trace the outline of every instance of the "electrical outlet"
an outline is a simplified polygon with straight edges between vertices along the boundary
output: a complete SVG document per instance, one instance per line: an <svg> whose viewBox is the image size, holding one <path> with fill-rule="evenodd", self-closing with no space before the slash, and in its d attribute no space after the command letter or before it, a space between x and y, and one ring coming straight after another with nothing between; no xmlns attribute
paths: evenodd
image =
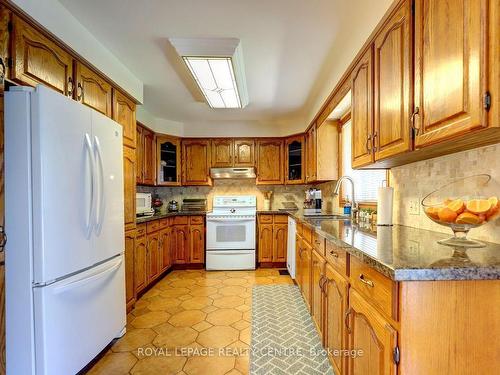
<svg viewBox="0 0 500 375"><path fill-rule="evenodd" d="M412 215L419 215L420 213L420 204L419 200L410 200L409 203L409 214Z"/></svg>

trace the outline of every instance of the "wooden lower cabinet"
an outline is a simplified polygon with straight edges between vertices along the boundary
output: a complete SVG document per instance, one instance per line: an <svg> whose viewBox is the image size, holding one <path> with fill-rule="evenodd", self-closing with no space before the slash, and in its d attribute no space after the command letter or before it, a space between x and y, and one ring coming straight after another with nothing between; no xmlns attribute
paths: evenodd
<svg viewBox="0 0 500 375"><path fill-rule="evenodd" d="M173 229L170 225L160 230L160 252L159 256L160 262L160 273L164 272L171 267L172 263L172 243Z"/></svg>
<svg viewBox="0 0 500 375"><path fill-rule="evenodd" d="M316 251L312 251L311 268L311 313L312 317L317 329L322 337L322 328L323 314L322 310L323 306L323 288L325 262L322 256L317 253Z"/></svg>
<svg viewBox="0 0 500 375"><path fill-rule="evenodd" d="M136 295L134 275L134 256L136 244L136 234L135 229L130 231L125 232L125 281L126 301L127 311L130 311L135 303L136 299Z"/></svg>
<svg viewBox="0 0 500 375"><path fill-rule="evenodd" d="M348 336L348 349L353 350L362 350L363 354L356 357L348 357L347 373L354 374L392 375L397 373L397 365L394 363L393 356L394 351L397 346L397 331L391 325L389 321L380 314L353 289L349 289L349 308L346 316Z"/></svg>
<svg viewBox="0 0 500 375"><path fill-rule="evenodd" d="M175 225L173 231L173 238L172 236L173 244L173 256L174 254L173 262L176 264L184 264L189 263L189 225Z"/></svg>
<svg viewBox="0 0 500 375"><path fill-rule="evenodd" d="M259 233L258 252L259 254L258 259L260 263L265 262L272 262L273 240L273 224L259 224Z"/></svg>
<svg viewBox="0 0 500 375"><path fill-rule="evenodd" d="M265 214L259 215L258 236L258 262L265 266L282 266L282 263L285 263L287 259L288 223L287 225L288 219L286 215L276 215Z"/></svg>
<svg viewBox="0 0 500 375"><path fill-rule="evenodd" d="M189 263L199 263L203 264L205 256L205 242L204 225L191 225L189 229L189 246L190 252Z"/></svg>
<svg viewBox="0 0 500 375"><path fill-rule="evenodd" d="M273 262L287 262L287 251L288 229L288 224L274 224L273 231L274 240L273 243L273 252L272 254L273 258Z"/></svg>
<svg viewBox="0 0 500 375"><path fill-rule="evenodd" d="M137 236L136 239L136 243L134 255L134 270L135 278L134 276L135 283L135 287L136 293L141 292L147 285L147 264L146 260L147 258L146 237L145 233Z"/></svg>
<svg viewBox="0 0 500 375"><path fill-rule="evenodd" d="M160 231L155 232L147 235L147 280L148 284L155 280L159 276L160 272Z"/></svg>
<svg viewBox="0 0 500 375"><path fill-rule="evenodd" d="M301 278L302 278L301 290L308 308L311 312L311 278L312 248L310 244L305 241L302 241L302 250L300 254L301 258L302 272Z"/></svg>
<svg viewBox="0 0 500 375"><path fill-rule="evenodd" d="M347 349L347 338L344 321L345 312L347 311L348 295L348 283L330 264L326 263L325 268L325 278L323 290L324 294L324 304L323 313L324 317L323 324L323 333L324 347L328 350L330 361L334 368L336 374L346 374L346 358L338 354L334 351Z"/></svg>

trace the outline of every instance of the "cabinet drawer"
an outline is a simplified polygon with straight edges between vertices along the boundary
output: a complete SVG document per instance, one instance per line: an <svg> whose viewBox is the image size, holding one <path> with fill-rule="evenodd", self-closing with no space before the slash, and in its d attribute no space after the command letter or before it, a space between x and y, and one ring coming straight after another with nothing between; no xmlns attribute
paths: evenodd
<svg viewBox="0 0 500 375"><path fill-rule="evenodd" d="M156 231L159 230L160 226L160 220L153 220L155 221L148 222L147 225L147 233L151 233Z"/></svg>
<svg viewBox="0 0 500 375"><path fill-rule="evenodd" d="M302 234L303 239L310 244L314 243L313 242L313 233L312 229L305 225L303 225Z"/></svg>
<svg viewBox="0 0 500 375"><path fill-rule="evenodd" d="M259 217L259 222L262 223L273 223L273 215L265 214L260 214Z"/></svg>
<svg viewBox="0 0 500 375"><path fill-rule="evenodd" d="M274 223L283 223L287 224L288 222L288 215L274 215Z"/></svg>
<svg viewBox="0 0 500 375"><path fill-rule="evenodd" d="M189 221L191 225L196 225L203 224L204 222L203 216L191 216Z"/></svg>
<svg viewBox="0 0 500 375"><path fill-rule="evenodd" d="M313 246L316 251L323 256L325 256L325 245L326 239L321 235L315 232L313 234Z"/></svg>
<svg viewBox="0 0 500 375"><path fill-rule="evenodd" d="M173 219L173 224L176 225L187 225L189 217L187 216L175 216Z"/></svg>
<svg viewBox="0 0 500 375"><path fill-rule="evenodd" d="M169 226L170 220L170 218L165 218L160 220L160 228L163 229Z"/></svg>
<svg viewBox="0 0 500 375"><path fill-rule="evenodd" d="M146 224L145 223L137 225L137 229L136 230L137 236L141 236L146 234Z"/></svg>
<svg viewBox="0 0 500 375"><path fill-rule="evenodd" d="M332 266L335 270L339 272L342 276L347 277L347 273L348 269L347 264L347 254L345 250L326 240L326 248L325 255L327 260Z"/></svg>
<svg viewBox="0 0 500 375"><path fill-rule="evenodd" d="M396 320L397 320L397 283L370 267L366 265L352 255L350 258L350 273L351 285L359 292L373 305L388 316Z"/></svg>

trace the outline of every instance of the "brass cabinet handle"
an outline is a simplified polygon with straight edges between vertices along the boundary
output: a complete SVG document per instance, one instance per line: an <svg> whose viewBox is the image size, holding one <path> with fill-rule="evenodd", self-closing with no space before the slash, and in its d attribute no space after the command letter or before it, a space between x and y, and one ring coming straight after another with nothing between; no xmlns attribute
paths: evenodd
<svg viewBox="0 0 500 375"><path fill-rule="evenodd" d="M377 143L376 139L378 138L378 135L376 131L373 135L373 151L376 152L377 150Z"/></svg>
<svg viewBox="0 0 500 375"><path fill-rule="evenodd" d="M346 329L349 334L352 332L350 327L349 324L349 315L353 312L352 308L349 308L346 312L345 314L344 321Z"/></svg>
<svg viewBox="0 0 500 375"><path fill-rule="evenodd" d="M371 153L372 151L372 150L369 146L369 144L372 139L372 135L371 134L367 137L366 141L365 146L367 153Z"/></svg>
<svg viewBox="0 0 500 375"><path fill-rule="evenodd" d="M411 115L410 120L413 131L415 136L419 134L420 128L415 126L415 118L418 114L419 116L419 107L417 106L414 111Z"/></svg>
<svg viewBox="0 0 500 375"><path fill-rule="evenodd" d="M332 281L332 280L326 277L325 276L325 280L322 287L323 293L324 293L326 297L328 293L327 285Z"/></svg>
<svg viewBox="0 0 500 375"><path fill-rule="evenodd" d="M338 258L339 257L338 253L334 252L336 251L331 250L330 253L330 255L334 257L334 258Z"/></svg>
<svg viewBox="0 0 500 375"><path fill-rule="evenodd" d="M319 286L321 290L322 288L322 282L324 281L324 277L322 274L318 282L318 286Z"/></svg>
<svg viewBox="0 0 500 375"><path fill-rule="evenodd" d="M69 77L68 80L67 89L68 93L68 97L73 97L73 91L74 87L73 85L73 81L72 77Z"/></svg>
<svg viewBox="0 0 500 375"><path fill-rule="evenodd" d="M372 287L374 287L374 285L373 281L369 280L370 279L365 279L365 276L362 274L359 275L359 280L366 285Z"/></svg>

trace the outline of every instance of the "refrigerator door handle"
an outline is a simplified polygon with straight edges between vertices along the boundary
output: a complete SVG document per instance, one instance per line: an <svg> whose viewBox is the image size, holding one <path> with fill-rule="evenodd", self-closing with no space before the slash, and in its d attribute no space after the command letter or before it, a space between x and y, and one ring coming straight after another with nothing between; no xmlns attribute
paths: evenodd
<svg viewBox="0 0 500 375"><path fill-rule="evenodd" d="M113 272L120 267L123 261L121 256L115 263L104 270L97 273L87 276L81 278L61 285L54 289L54 293L59 294L71 290L95 280L103 277Z"/></svg>
<svg viewBox="0 0 500 375"><path fill-rule="evenodd" d="M95 221L96 225L95 230L97 236L101 233L104 217L105 204L104 199L104 175L102 155L100 143L98 136L94 136L94 142L96 154L96 158L98 165L99 170L98 173L98 180L96 184L97 188L98 200L99 204L96 204Z"/></svg>
<svg viewBox="0 0 500 375"><path fill-rule="evenodd" d="M93 226L93 219L95 208L96 201L95 196L96 181L95 180L95 161L94 154L92 150L92 145L91 138L87 132L85 135L85 145L90 160L91 178L90 182L91 186L91 195L86 224L86 237L89 238L92 232Z"/></svg>

